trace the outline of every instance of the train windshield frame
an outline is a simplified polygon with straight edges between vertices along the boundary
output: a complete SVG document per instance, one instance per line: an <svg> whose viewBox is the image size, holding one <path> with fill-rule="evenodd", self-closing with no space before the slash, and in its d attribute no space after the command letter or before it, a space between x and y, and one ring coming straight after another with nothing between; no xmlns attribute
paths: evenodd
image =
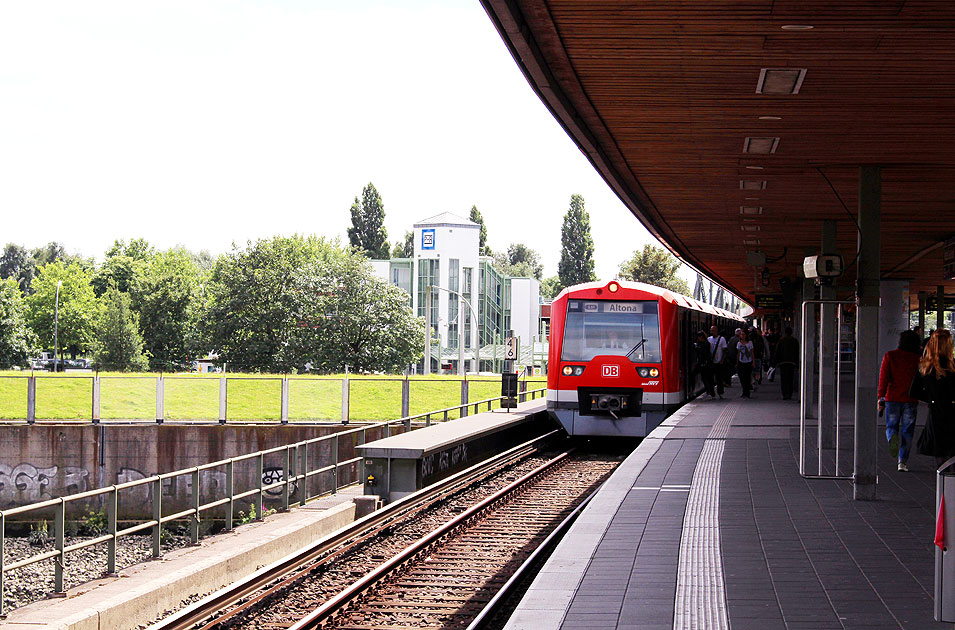
<svg viewBox="0 0 955 630"><path fill-rule="evenodd" d="M611 301L605 300L569 299L565 318L561 356L561 361L589 361L598 356L625 356L633 363L662 363L662 354L658 302L650 300Z"/></svg>

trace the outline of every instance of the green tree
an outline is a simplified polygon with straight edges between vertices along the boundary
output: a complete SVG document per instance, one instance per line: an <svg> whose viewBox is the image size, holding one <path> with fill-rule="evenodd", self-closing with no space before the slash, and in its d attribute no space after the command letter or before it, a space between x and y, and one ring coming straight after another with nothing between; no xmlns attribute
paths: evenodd
<svg viewBox="0 0 955 630"><path fill-rule="evenodd" d="M200 269L195 256L181 248L154 254L143 263L142 272L130 290L151 369L169 371L182 368L196 354L196 321L200 304L201 283L207 274Z"/></svg>
<svg viewBox="0 0 955 630"><path fill-rule="evenodd" d="M116 240L111 248L107 251L104 263L95 272L92 279L94 291L98 297L104 295L110 286L116 286L121 292L128 292L141 274L149 257L153 254L153 249L145 239L133 239L128 245L122 240Z"/></svg>
<svg viewBox="0 0 955 630"><path fill-rule="evenodd" d="M25 301L16 281L13 277L0 280L0 369L8 369L14 366L26 366L30 355L34 353L36 346L34 335L27 327L25 316Z"/></svg>
<svg viewBox="0 0 955 630"><path fill-rule="evenodd" d="M589 215L585 209L585 203L582 195L572 194L569 208L564 217L561 232L562 249L558 269L558 274L561 284L566 287L595 280L596 276L594 270L594 243L591 235Z"/></svg>
<svg viewBox="0 0 955 630"><path fill-rule="evenodd" d="M555 275L544 279L541 283L540 292L542 298L555 298L560 292L564 288L561 283L559 276Z"/></svg>
<svg viewBox="0 0 955 630"><path fill-rule="evenodd" d="M25 247L12 243L8 243L0 256L0 279L14 279L24 292L29 292L31 283L35 273L35 262L33 256Z"/></svg>
<svg viewBox="0 0 955 630"><path fill-rule="evenodd" d="M89 272L76 262L57 261L39 267L32 283L33 293L26 298L26 309L27 324L36 335L42 348L52 348L54 340L54 322L57 282L62 281L59 297L59 330L58 337L60 348L68 348L74 353L86 350L92 341L99 308L92 286Z"/></svg>
<svg viewBox="0 0 955 630"><path fill-rule="evenodd" d="M480 227L479 248L479 255L492 255L491 249L487 245L487 231L483 217L475 205L472 205L469 216L469 219L473 222L477 223Z"/></svg>
<svg viewBox="0 0 955 630"><path fill-rule="evenodd" d="M97 369L109 371L144 371L148 366L147 359L143 352L143 340L139 331L138 318L131 308L131 298L128 293L121 291L116 286L110 286L103 297L103 307L95 329L95 338L92 344L94 359Z"/></svg>
<svg viewBox="0 0 955 630"><path fill-rule="evenodd" d="M206 288L208 304L199 324L201 336L230 366L247 371L281 371L302 370L306 362L322 371L338 371L348 364L355 370L394 371L418 359L423 345L423 323L412 314L406 293L375 278L365 256L321 238L294 236L262 240L219 258Z"/></svg>
<svg viewBox="0 0 955 630"><path fill-rule="evenodd" d="M494 255L493 265L502 274L513 277L533 277L541 281L543 268L540 259L540 254L523 244L510 244L506 253L499 252Z"/></svg>
<svg viewBox="0 0 955 630"><path fill-rule="evenodd" d="M385 259L389 258L390 249L388 243L386 230L384 226L384 210L382 198L370 181L363 189L361 199L356 196L351 208L351 217L352 227L348 228L348 237L351 245L357 249L366 253L370 258L379 259Z"/></svg>
<svg viewBox="0 0 955 630"><path fill-rule="evenodd" d="M618 278L633 281L640 282L668 289L674 292L689 295L690 291L688 283L677 275L681 263L665 249L646 244L642 251L637 250L630 259L620 264Z"/></svg>
<svg viewBox="0 0 955 630"><path fill-rule="evenodd" d="M394 247L392 251L391 258L412 258L414 255L414 235L413 231L405 231L404 242L398 241L395 242Z"/></svg>

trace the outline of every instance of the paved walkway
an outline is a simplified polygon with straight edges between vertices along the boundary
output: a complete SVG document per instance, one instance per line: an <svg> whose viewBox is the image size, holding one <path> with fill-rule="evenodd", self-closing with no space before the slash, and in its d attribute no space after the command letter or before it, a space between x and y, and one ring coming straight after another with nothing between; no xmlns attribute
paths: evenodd
<svg viewBox="0 0 955 630"><path fill-rule="evenodd" d="M951 628L933 621L935 495L934 461L916 454L909 462L912 473L898 473L884 443L880 445L879 500L872 502L851 501L852 487L848 481L805 480L798 473L798 402L780 400L777 388L766 384L753 400L700 401L686 406L648 437L605 485L545 566L508 624L511 629L569 628L786 630L913 629ZM845 431L843 444L851 449L850 432Z"/></svg>

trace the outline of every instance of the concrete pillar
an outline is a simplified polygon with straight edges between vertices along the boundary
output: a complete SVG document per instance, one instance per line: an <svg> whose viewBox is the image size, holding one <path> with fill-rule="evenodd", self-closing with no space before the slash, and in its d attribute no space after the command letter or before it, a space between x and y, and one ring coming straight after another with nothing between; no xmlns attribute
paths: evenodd
<svg viewBox="0 0 955 630"><path fill-rule="evenodd" d="M936 295L936 318L937 316L936 324L936 329L940 329L945 328L945 319L944 315L945 311L945 306L944 285L938 285Z"/></svg>
<svg viewBox="0 0 955 630"><path fill-rule="evenodd" d="M219 382L219 422L224 425L227 421L227 377L220 377Z"/></svg>
<svg viewBox="0 0 955 630"><path fill-rule="evenodd" d="M406 378L402 381L401 402L401 416L406 417L410 415L410 381Z"/></svg>
<svg viewBox="0 0 955 630"><path fill-rule="evenodd" d="M34 425L36 417L36 376L29 376L27 384L27 422Z"/></svg>
<svg viewBox="0 0 955 630"><path fill-rule="evenodd" d="M879 356L883 357L886 352L897 348L900 333L909 329L909 280L882 280L880 285L879 340Z"/></svg>
<svg viewBox="0 0 955 630"><path fill-rule="evenodd" d="M289 382L288 378L283 378L281 382L281 410L280 415L282 424L287 424L289 421Z"/></svg>
<svg viewBox="0 0 955 630"><path fill-rule="evenodd" d="M879 369L878 339L881 245L881 171L880 167L866 166L859 169L859 204L858 219L860 228L858 238L856 344L856 377L854 455L854 500L875 500L877 492L877 448L880 430L876 404Z"/></svg>
<svg viewBox="0 0 955 630"><path fill-rule="evenodd" d="M461 408L459 416L463 417L468 415L468 409L467 405L469 401L469 384L466 379L461 381L460 394L460 404L465 406Z"/></svg>
<svg viewBox="0 0 955 630"><path fill-rule="evenodd" d="M342 381L341 410L341 418L342 424L348 424L349 420L349 408L350 400L349 402L350 391L348 378L344 378Z"/></svg>
<svg viewBox="0 0 955 630"><path fill-rule="evenodd" d="M921 290L918 294L918 326L922 337L924 338L927 332L925 329L925 321L927 301L927 293Z"/></svg>
<svg viewBox="0 0 955 630"><path fill-rule="evenodd" d="M156 378L156 395L155 399L156 405L156 422L161 424L164 420L164 380L162 376Z"/></svg>
<svg viewBox="0 0 955 630"><path fill-rule="evenodd" d="M837 307L833 304L821 304L820 309L820 339L818 360L819 380L820 385L817 400L817 404L821 442L823 448L835 448L836 391L839 386L839 375L835 374L836 354L839 350L836 346ZM838 254L836 246L836 221L824 219L822 228L821 255ZM834 286L825 283L820 285L819 292L821 300L835 300L837 296Z"/></svg>

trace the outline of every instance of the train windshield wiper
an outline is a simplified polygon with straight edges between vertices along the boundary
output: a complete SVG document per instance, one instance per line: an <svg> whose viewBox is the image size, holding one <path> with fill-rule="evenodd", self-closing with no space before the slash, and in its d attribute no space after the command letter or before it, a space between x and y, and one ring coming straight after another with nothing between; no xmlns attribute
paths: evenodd
<svg viewBox="0 0 955 630"><path fill-rule="evenodd" d="M640 340L637 344L632 347L625 356L628 358L635 352L643 346L648 340L644 338Z"/></svg>

